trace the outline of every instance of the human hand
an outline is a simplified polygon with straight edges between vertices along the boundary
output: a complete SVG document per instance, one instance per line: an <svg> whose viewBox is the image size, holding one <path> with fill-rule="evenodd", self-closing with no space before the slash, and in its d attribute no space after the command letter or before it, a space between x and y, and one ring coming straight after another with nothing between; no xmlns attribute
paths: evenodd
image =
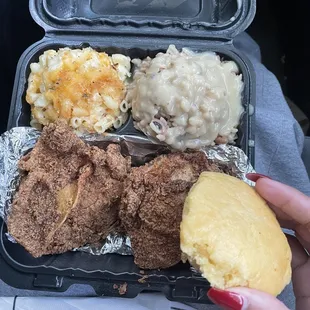
<svg viewBox="0 0 310 310"><path fill-rule="evenodd" d="M310 309L310 261L308 253L310 253L310 198L293 188L272 180L264 176L257 174L250 174L246 177L256 183L255 189L269 204L270 208L274 211L282 228L294 229L296 237L291 236L287 236L292 252L292 279L294 292L296 300L296 310L305 310ZM212 287L208 293L209 298L216 304L227 310L263 310L267 309L278 310L287 310L286 306L273 296L263 292L247 288L238 287L225 290L219 290Z"/></svg>

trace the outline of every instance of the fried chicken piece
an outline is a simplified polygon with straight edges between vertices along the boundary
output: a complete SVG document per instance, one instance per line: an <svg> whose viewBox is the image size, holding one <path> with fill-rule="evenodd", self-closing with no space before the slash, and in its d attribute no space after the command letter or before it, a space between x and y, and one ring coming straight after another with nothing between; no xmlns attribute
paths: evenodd
<svg viewBox="0 0 310 310"><path fill-rule="evenodd" d="M106 236L118 221L118 204L123 188L123 182L130 168L130 159L122 156L118 145L109 145L106 151L88 145L76 136L64 122L60 121L44 128L41 136L32 151L20 160L18 167L27 174L22 179L19 189L14 198L11 212L8 218L8 232L35 257L47 254L61 253L82 245L99 241Z"/></svg>
<svg viewBox="0 0 310 310"><path fill-rule="evenodd" d="M161 234L149 229L146 225L142 225L139 229L132 230L130 235L131 245L134 252L134 256L135 262L140 268L145 269L159 269L168 268L177 264L181 260L180 245L180 240L173 235L171 237L167 234Z"/></svg>
<svg viewBox="0 0 310 310"><path fill-rule="evenodd" d="M193 152L189 153L174 153L160 156L151 162L143 166L132 169L125 183L124 192L122 196L120 211L120 219L131 239L131 243L135 258L135 262L140 268L148 269L167 268L176 264L181 260L180 241L180 225L182 218L183 205L188 192L193 184L198 178L201 172L206 171L212 171L230 173L232 172L227 168L221 167L209 160L203 152Z"/></svg>

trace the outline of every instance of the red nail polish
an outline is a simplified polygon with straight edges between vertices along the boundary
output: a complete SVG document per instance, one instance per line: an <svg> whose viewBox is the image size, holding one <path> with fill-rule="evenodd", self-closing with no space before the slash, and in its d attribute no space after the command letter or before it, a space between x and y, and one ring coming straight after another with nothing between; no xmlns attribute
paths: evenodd
<svg viewBox="0 0 310 310"><path fill-rule="evenodd" d="M246 174L247 179L248 179L254 182L257 182L258 179L264 178L271 179L271 178L265 175L257 173L250 173Z"/></svg>
<svg viewBox="0 0 310 310"><path fill-rule="evenodd" d="M227 310L242 310L242 309L244 302L243 297L235 293L223 290L220 290L215 288L211 288L208 292L207 294L210 300L217 305L219 305L222 309Z"/></svg>

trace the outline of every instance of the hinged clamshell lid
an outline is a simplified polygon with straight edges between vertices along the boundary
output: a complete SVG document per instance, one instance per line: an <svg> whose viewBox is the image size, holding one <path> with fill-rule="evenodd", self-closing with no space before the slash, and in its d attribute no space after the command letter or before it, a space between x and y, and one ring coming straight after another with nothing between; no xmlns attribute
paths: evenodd
<svg viewBox="0 0 310 310"><path fill-rule="evenodd" d="M253 20L256 8L256 0L30 0L30 11L35 21L44 28L47 34L54 35L60 34L75 35L82 35L87 33L96 34L109 34L161 36L179 37L180 38L193 37L205 39L215 39L230 40L239 33L245 30Z"/></svg>

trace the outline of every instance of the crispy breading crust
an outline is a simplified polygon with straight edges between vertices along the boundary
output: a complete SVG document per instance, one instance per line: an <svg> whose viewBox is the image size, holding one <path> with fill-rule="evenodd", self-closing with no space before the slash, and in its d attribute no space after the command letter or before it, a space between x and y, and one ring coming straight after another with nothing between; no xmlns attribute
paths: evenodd
<svg viewBox="0 0 310 310"><path fill-rule="evenodd" d="M183 205L187 194L193 184L198 178L202 171L215 171L222 172L225 168L229 174L227 168L220 167L208 159L204 153L200 152L182 153L179 152L160 156L151 162L143 166L132 169L128 178L126 179L120 209L120 216L122 223L130 237L135 259L135 263L142 268L149 269L166 268L176 264L181 260L180 241L180 224L182 217Z"/></svg>
<svg viewBox="0 0 310 310"><path fill-rule="evenodd" d="M12 210L8 218L8 229L11 235L35 257L47 254L61 253L88 243L96 242L105 237L118 222L118 204L123 188L123 182L130 168L130 159L121 156L119 145L109 145L106 151L86 144L76 136L64 122L59 121L44 128L40 138L32 151L21 159L19 165L22 170L28 174L22 178L19 190L14 198Z"/></svg>

